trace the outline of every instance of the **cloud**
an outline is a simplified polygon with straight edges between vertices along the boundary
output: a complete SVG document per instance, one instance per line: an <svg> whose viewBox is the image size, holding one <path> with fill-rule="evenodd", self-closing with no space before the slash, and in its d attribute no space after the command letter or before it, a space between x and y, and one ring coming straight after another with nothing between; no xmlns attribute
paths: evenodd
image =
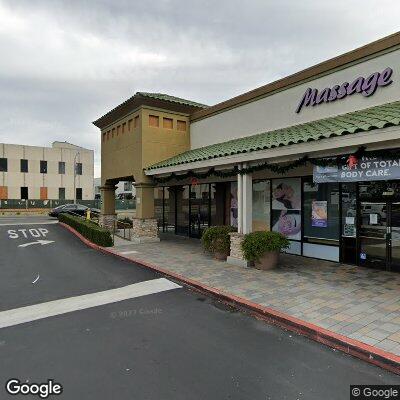
<svg viewBox="0 0 400 400"><path fill-rule="evenodd" d="M164 92L209 104L213 104L284 76L389 34L397 31L400 6L397 0L365 0L325 2L314 0L293 1L253 0L245 2L237 0L212 1L208 0L160 0L155 2L102 0L95 1L69 0L18 0L0 1L0 136L0 141L38 145L47 145L54 140L65 140L97 150L96 174L99 175L99 131L90 124L93 120L140 90Z"/></svg>

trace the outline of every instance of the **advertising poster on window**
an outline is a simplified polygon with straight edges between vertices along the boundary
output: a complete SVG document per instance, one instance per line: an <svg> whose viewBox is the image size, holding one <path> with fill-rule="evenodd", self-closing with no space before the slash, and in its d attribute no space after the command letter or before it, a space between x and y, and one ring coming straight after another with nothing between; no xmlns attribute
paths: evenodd
<svg viewBox="0 0 400 400"><path fill-rule="evenodd" d="M230 220L231 226L236 227L238 227L238 208L237 187L237 182L231 182L230 189Z"/></svg>
<svg viewBox="0 0 400 400"><path fill-rule="evenodd" d="M301 215L299 210L272 210L272 219L273 231L278 232L284 235L289 239L297 240L301 240Z"/></svg>
<svg viewBox="0 0 400 400"><path fill-rule="evenodd" d="M301 180L297 178L290 178L288 179L274 179L272 182L272 230L280 233L293 240L301 240Z"/></svg>
<svg viewBox="0 0 400 400"><path fill-rule="evenodd" d="M319 201L313 200L312 203L312 215L311 213L312 225L313 227L317 227L326 228L328 224L327 225L328 215L327 217L328 211L328 206L327 201Z"/></svg>
<svg viewBox="0 0 400 400"><path fill-rule="evenodd" d="M277 210L301 210L301 183L300 179L294 178L290 179L273 179L272 202L272 209Z"/></svg>

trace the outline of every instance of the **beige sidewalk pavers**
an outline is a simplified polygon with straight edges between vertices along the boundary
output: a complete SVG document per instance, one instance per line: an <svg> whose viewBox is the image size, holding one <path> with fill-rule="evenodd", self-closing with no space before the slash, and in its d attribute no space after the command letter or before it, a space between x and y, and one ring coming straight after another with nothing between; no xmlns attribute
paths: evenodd
<svg viewBox="0 0 400 400"><path fill-rule="evenodd" d="M122 240L117 241L113 250L120 253L135 250L135 254L127 254L123 256L157 265L164 269L231 294L287 314L392 353L400 356L400 274L335 263L296 256L282 255L279 267L271 271L263 271L231 265L214 259L203 251L198 240L167 236L158 243L131 244Z"/></svg>

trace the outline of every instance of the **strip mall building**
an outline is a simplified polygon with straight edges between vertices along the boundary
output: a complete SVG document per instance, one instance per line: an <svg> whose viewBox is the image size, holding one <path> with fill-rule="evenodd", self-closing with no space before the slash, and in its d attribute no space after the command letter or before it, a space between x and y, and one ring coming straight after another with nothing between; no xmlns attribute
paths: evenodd
<svg viewBox="0 0 400 400"><path fill-rule="evenodd" d="M210 225L232 224L238 227L238 243L242 234L262 229L278 231L288 236L291 242L290 253L310 257L392 270L400 270L400 32L360 48L213 106L209 106L162 94L139 92L94 122L101 130L102 144L102 187L103 199L102 222L105 226L115 217L114 200L115 184L120 180L135 182L137 197L137 217L134 222L134 233L139 238L156 237L158 231L197 237ZM241 254L233 242L230 262L241 262Z"/></svg>

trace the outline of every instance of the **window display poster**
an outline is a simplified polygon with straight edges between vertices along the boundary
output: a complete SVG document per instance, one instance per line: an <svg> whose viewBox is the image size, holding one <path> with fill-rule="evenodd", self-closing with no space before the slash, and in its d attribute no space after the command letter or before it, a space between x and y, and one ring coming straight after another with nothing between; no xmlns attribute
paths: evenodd
<svg viewBox="0 0 400 400"><path fill-rule="evenodd" d="M327 201L319 201L313 200L312 203L312 214L311 212L312 226L315 227L327 227Z"/></svg>
<svg viewBox="0 0 400 400"><path fill-rule="evenodd" d="M287 179L274 179L272 186L272 209L277 210L301 210L301 180L297 178L291 178Z"/></svg>
<svg viewBox="0 0 400 400"><path fill-rule="evenodd" d="M296 210L272 210L272 221L273 231L278 232L284 235L289 239L297 240L301 240L301 216L300 211Z"/></svg>
<svg viewBox="0 0 400 400"><path fill-rule="evenodd" d="M231 226L236 227L238 227L238 208L237 187L237 182L231 182L230 195L230 220Z"/></svg>
<svg viewBox="0 0 400 400"><path fill-rule="evenodd" d="M370 225L374 225L378 224L378 214L369 214L369 223Z"/></svg>

